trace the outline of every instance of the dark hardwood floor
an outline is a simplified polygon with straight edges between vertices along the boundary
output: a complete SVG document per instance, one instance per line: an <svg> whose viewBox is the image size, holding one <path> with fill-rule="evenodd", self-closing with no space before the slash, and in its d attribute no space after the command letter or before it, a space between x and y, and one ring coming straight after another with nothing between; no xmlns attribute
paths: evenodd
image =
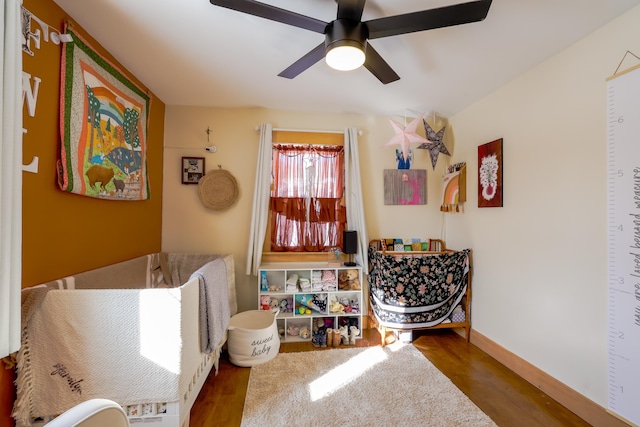
<svg viewBox="0 0 640 427"><path fill-rule="evenodd" d="M516 426L521 427L588 426L590 425L556 402L544 393L512 372L472 344L450 330L415 331L413 344L442 372L499 426L504 427ZM211 374L200 393L192 409L190 427L203 427L220 426L229 427L240 426L245 396L250 372L250 368L242 368L231 365L225 352L221 360L218 375ZM379 335L376 329L365 329L362 339L357 341L357 346L367 347L381 344ZM312 346L309 342L281 344L280 352L316 351L325 351ZM375 414L372 414L372 425L375 425Z"/></svg>

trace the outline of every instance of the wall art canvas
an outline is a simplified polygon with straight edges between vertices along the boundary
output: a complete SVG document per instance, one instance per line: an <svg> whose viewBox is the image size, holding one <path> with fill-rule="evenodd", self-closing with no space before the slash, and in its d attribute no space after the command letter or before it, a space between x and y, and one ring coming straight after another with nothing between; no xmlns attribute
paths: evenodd
<svg viewBox="0 0 640 427"><path fill-rule="evenodd" d="M503 207L503 140L501 138L494 141L478 146L478 207L482 208L487 207Z"/></svg>
<svg viewBox="0 0 640 427"><path fill-rule="evenodd" d="M460 212L460 207L466 200L466 163L463 162L448 166L447 173L443 176L442 203L440 209L443 212Z"/></svg>
<svg viewBox="0 0 640 427"><path fill-rule="evenodd" d="M426 204L426 170L396 169L384 170L384 205L421 205Z"/></svg>
<svg viewBox="0 0 640 427"><path fill-rule="evenodd" d="M61 105L60 112L61 152L58 164L58 184L63 191L91 197L116 200L144 200L149 198L146 162L147 130L150 99L149 95L130 80L116 67L98 53L84 40L69 28L66 31L74 40L63 45L61 69Z"/></svg>

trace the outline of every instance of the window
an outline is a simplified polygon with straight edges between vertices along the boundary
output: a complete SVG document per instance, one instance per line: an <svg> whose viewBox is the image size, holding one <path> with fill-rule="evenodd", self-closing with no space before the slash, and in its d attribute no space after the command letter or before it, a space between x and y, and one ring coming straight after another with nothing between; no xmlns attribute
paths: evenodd
<svg viewBox="0 0 640 427"><path fill-rule="evenodd" d="M324 252L333 247L342 247L342 235L346 222L346 209L344 203L344 147L340 145L296 144L279 144L275 143L272 152L272 181L270 203L270 250L274 252Z"/></svg>

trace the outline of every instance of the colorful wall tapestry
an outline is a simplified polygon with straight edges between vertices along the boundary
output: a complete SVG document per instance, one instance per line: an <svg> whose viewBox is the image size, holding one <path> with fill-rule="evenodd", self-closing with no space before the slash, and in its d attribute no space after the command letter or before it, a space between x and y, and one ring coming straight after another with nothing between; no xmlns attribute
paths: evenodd
<svg viewBox="0 0 640 427"><path fill-rule="evenodd" d="M444 212L460 212L460 205L466 201L466 163L464 162L463 162L448 166L448 173L443 176L443 193L442 204L440 210Z"/></svg>
<svg viewBox="0 0 640 427"><path fill-rule="evenodd" d="M93 50L80 36L67 29L66 33L72 35L73 41L65 44L63 48L61 70L61 107L60 111L61 153L58 163L58 184L63 191L92 197L116 200L145 200L149 198L148 181L146 166L147 125L150 99L147 93L132 82L116 67Z"/></svg>

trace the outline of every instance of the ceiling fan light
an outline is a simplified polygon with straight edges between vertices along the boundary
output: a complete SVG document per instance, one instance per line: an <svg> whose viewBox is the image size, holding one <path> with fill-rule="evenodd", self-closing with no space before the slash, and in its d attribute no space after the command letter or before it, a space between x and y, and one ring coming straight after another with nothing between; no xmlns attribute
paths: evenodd
<svg viewBox="0 0 640 427"><path fill-rule="evenodd" d="M325 59L326 62L331 68L342 71L348 71L356 69L363 65L365 60L365 54L363 50L357 47L349 45L340 45L331 48L326 54Z"/></svg>

